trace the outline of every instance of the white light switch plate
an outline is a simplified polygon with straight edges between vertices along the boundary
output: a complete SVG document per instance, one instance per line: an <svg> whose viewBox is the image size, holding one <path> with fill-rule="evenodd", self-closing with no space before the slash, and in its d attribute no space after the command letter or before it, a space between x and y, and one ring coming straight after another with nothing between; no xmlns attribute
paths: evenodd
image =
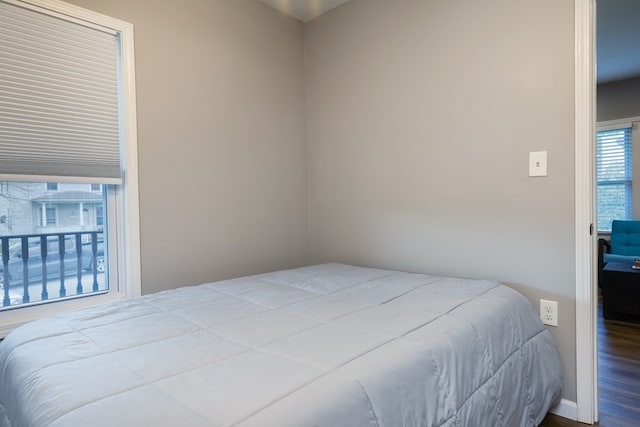
<svg viewBox="0 0 640 427"><path fill-rule="evenodd" d="M540 151L536 152L529 152L529 176L533 177L540 176L547 176L547 151Z"/></svg>

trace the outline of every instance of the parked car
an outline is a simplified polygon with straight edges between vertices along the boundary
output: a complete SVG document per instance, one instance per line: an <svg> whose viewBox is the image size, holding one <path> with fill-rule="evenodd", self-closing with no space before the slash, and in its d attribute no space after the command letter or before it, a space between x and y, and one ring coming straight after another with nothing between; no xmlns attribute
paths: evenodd
<svg viewBox="0 0 640 427"><path fill-rule="evenodd" d="M28 240L28 259L24 261L22 245L18 239L13 239L19 241L10 247L8 265L10 287L23 285L23 276L25 261L28 268L28 279L30 283L42 281L42 257L41 238L31 236ZM59 249L59 236L47 236L46 272L49 279L60 277L61 265L61 259ZM66 235L64 242L64 259L63 276L77 274L78 270L77 255L75 235ZM91 242L82 244L81 253L81 271L92 271L94 256L92 252ZM103 273L105 269L104 258L104 246L103 241L98 241L96 256L96 269L98 273ZM0 284L4 283L4 266L0 262Z"/></svg>

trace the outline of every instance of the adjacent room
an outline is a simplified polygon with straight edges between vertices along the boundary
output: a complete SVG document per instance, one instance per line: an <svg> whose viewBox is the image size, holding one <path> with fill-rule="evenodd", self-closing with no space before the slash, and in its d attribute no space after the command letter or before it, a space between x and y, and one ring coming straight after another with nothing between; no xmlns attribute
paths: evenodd
<svg viewBox="0 0 640 427"><path fill-rule="evenodd" d="M598 327L599 407L601 425L635 425L639 416L637 405L633 404L640 394L640 383L636 369L639 361L638 343L640 339L639 309L634 294L638 277L634 274L640 250L636 245L635 227L640 226L638 204L640 193L638 182L640 158L638 126L640 119L640 103L637 96L640 90L640 50L637 45L640 38L636 17L640 11L640 3L631 0L623 1L600 0L597 5L597 100L596 146L597 226L599 241L599 293L601 308ZM620 245L623 241L624 252L622 256Z"/></svg>
<svg viewBox="0 0 640 427"><path fill-rule="evenodd" d="M96 43L87 55L105 58L85 63L100 83L78 88L90 108L100 109L100 122L78 106L67 112L41 104L40 95L23 88L20 75L33 64L5 67L19 79L0 78L3 91L28 92L24 106L14 107L14 92L0 100L10 119L32 108L52 113L67 131L104 142L70 149L61 135L28 122L31 135L56 134L56 147L69 149L67 157L49 163L50 152L27 149L15 130L0 128L0 143L8 157L0 160L0 236L2 243L4 308L0 312L0 331L3 337L26 322L54 314L60 323L33 323L4 341L0 353L15 339L21 355L40 330L60 327L72 334L80 331L67 320L106 329L101 319L114 314L92 307L103 302L109 307L132 305L143 318L151 308L172 313L174 332L183 334L180 321L200 314L183 306L180 317L173 312L184 300L166 298L179 288L199 285L229 297L229 305L215 303L221 314L235 311L231 297L251 298L256 289L239 277L257 275L259 281L291 285L289 299L308 292L344 291L364 305L351 308L350 316L372 308L373 295L360 293L360 279L374 282L388 276L398 288L384 298L401 303L405 294L434 282L465 294L471 280L487 294L496 293L507 319L489 325L522 324L524 333L509 329L504 367L512 364L510 354L525 354L525 365L540 382L505 374L517 389L523 383L540 392L541 401L514 395L514 401L526 401L529 418L506 415L502 425L539 424L548 409L559 419L589 419L579 415L581 358L578 293L583 272L578 230L576 176L581 166L576 157L576 68L576 11L593 1L340 0L303 2L271 0L69 0L56 2L55 17L90 26L75 32L70 44ZM362 382L373 419L383 426L394 408L380 408L370 385L386 358L358 367L372 375ZM0 6L36 28L50 28L32 13L48 1L0 0ZM96 399L76 412L44 419L66 426L104 409ZM79 342L69 334L69 342L41 336L55 358L66 359ZM6 32L8 53L33 45L36 58L46 54L36 35L17 42ZM556 302L555 327L537 323L540 299ZM344 349L383 345L367 335L336 338ZM307 365L330 366L334 359L313 354L300 369L296 381L308 377ZM345 402L363 403L360 388L335 389ZM168 387L137 400L152 413L153 403L166 398ZM409 297L394 319L416 312L417 330L422 315ZM117 341L87 332L93 346L107 342L126 359ZM201 426L197 410L170 414ZM76 92L52 87L61 107ZM46 71L30 73L50 85L58 77ZM484 425L477 419L465 421L462 410L453 425ZM282 319L298 312L277 313L279 332L291 326ZM344 309L345 301L334 301L321 315ZM275 362L264 363L276 373L295 375ZM0 425L9 405L0 392ZM474 347L468 354L494 361L499 361ZM503 401L511 389L501 386L494 400ZM535 153L544 153L544 171L533 161ZM158 346L148 353L152 360L168 349ZM450 423L452 418L425 410L427 415ZM446 335L459 325L446 323L439 333ZM254 414L250 407L241 419L249 425ZM454 312L458 305L451 296L446 309ZM469 401L479 399L473 391L464 390ZM141 388L134 378L122 387ZM233 346L248 338L233 334ZM283 390L303 388L293 380ZM257 307L274 303L264 295ZM25 367L44 362L36 359L23 362ZM323 395L337 385L326 382ZM495 304L480 298L478 306ZM219 425L238 423L229 417ZM529 333L537 339L520 342Z"/></svg>

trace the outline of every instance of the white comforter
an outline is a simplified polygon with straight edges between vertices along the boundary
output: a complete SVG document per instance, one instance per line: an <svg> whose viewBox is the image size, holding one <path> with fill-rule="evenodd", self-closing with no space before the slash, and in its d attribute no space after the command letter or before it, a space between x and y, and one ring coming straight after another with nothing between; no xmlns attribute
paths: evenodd
<svg viewBox="0 0 640 427"><path fill-rule="evenodd" d="M494 282L457 279L330 264L253 276L168 291L48 318L17 328L0 346L0 426L224 426L536 426L560 394L561 366L556 348L530 303L516 291Z"/></svg>

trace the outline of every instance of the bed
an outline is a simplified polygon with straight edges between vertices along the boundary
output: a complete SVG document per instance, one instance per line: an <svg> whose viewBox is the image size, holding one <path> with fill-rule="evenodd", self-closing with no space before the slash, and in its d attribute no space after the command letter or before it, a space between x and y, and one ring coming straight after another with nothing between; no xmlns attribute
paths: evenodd
<svg viewBox="0 0 640 427"><path fill-rule="evenodd" d="M12 331L0 345L0 426L373 426L537 426L560 396L562 370L556 346L529 301L511 288L492 281L462 279L332 264L323 264L176 289L72 312L29 323Z"/></svg>

